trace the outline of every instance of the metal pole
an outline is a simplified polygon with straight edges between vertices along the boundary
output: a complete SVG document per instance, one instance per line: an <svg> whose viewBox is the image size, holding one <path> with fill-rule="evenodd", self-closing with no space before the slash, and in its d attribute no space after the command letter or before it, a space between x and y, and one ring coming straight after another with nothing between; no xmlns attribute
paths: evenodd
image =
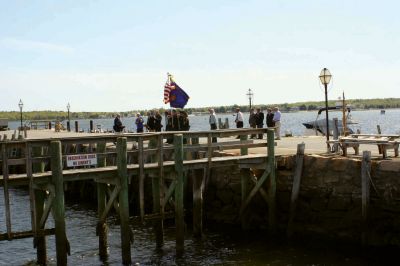
<svg viewBox="0 0 400 266"><path fill-rule="evenodd" d="M329 142L329 126L328 109L328 104L327 89L327 85L326 83L324 84L325 88L325 99L326 115L326 132L327 146L327 150L329 153L330 149L330 146L328 140Z"/></svg>
<svg viewBox="0 0 400 266"><path fill-rule="evenodd" d="M20 123L21 125L20 130L23 130L22 116L22 106L20 109Z"/></svg>
<svg viewBox="0 0 400 266"><path fill-rule="evenodd" d="M69 133L70 130L70 112L68 107L68 120L67 129Z"/></svg>

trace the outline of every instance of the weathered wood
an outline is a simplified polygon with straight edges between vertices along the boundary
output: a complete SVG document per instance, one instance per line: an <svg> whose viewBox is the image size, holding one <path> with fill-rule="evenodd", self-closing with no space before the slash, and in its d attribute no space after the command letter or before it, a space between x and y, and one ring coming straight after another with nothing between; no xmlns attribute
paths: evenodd
<svg viewBox="0 0 400 266"><path fill-rule="evenodd" d="M361 175L362 185L361 183L362 189L362 232L361 236L362 244L365 245L368 243L368 211L370 196L369 198L370 192L370 182L369 178L371 169L371 152L369 151L363 151L363 156L361 170Z"/></svg>
<svg viewBox="0 0 400 266"><path fill-rule="evenodd" d="M201 237L203 233L203 185L202 187L204 176L204 170L199 169L197 170L192 170L193 172L193 178L192 182L193 186L193 233L194 237Z"/></svg>
<svg viewBox="0 0 400 266"><path fill-rule="evenodd" d="M333 125L334 123L333 130L333 140L338 140L339 136L338 122L338 118L333 118ZM335 142L333 145L333 152L338 152L338 146L339 144Z"/></svg>
<svg viewBox="0 0 400 266"><path fill-rule="evenodd" d="M6 145L7 144L3 143L2 148L2 163L3 179L4 199L6 215L6 222L7 234L9 239L12 239L11 226L11 212L10 207L9 192L8 185L9 173L8 165L7 160L8 162L8 157Z"/></svg>
<svg viewBox="0 0 400 266"><path fill-rule="evenodd" d="M247 147L243 147L242 149L241 147L241 155L247 155L248 153L248 149ZM240 140L242 141L246 141L248 139L248 135L240 135Z"/></svg>
<svg viewBox="0 0 400 266"><path fill-rule="evenodd" d="M163 246L164 239L163 236L163 220L161 214L161 207L162 205L160 197L161 192L160 187L160 176L156 175L150 180L152 180L152 184L153 206L153 213L156 214L160 214L160 218L156 220L153 221L153 226L155 234L156 240L156 244L157 248L159 248ZM149 143L149 148L153 148L156 147L159 140L155 139L151 139ZM156 156L152 156L151 158L151 162L156 162L158 158Z"/></svg>
<svg viewBox="0 0 400 266"><path fill-rule="evenodd" d="M42 190L38 190L34 189L35 197L35 213L36 213L35 217L36 221L35 225L37 226L36 230L33 232L34 240L34 247L36 247L37 251L37 263L40 265L46 265L47 260L46 241L45 235L41 236L38 235L38 231L45 228L44 224L41 228L40 224L40 220L43 215L45 199L46 197L46 192Z"/></svg>
<svg viewBox="0 0 400 266"><path fill-rule="evenodd" d="M107 234L108 232L108 227L105 219L101 219L106 208L107 200L107 184L97 182L97 197L98 217L99 219L96 232L99 238L99 256L102 261L106 261L108 257L108 248L107 250L108 242ZM106 145L105 141L102 141L97 144L97 153L106 153ZM103 155L98 155L98 162L97 167L106 167L106 157Z"/></svg>
<svg viewBox="0 0 400 266"><path fill-rule="evenodd" d="M144 195L144 181L145 177L144 170L144 163L143 148L144 150L143 142L143 138L139 138L138 143L138 147L139 153L138 157L139 171L139 200L140 212L140 216L144 219L145 212L144 201L145 200Z"/></svg>
<svg viewBox="0 0 400 266"><path fill-rule="evenodd" d="M185 228L184 219L184 205L183 201L184 185L183 157L183 137L180 133L174 136L174 143L175 149L174 156L176 176L175 199L175 209L176 217L175 215L176 233L176 249L178 253L183 252L184 248L184 232Z"/></svg>
<svg viewBox="0 0 400 266"><path fill-rule="evenodd" d="M61 149L61 141L52 141L50 146L51 158L52 182L55 188L55 196L54 201L52 205L52 210L54 219L55 229L56 245L57 265L67 265L68 241L67 242L65 223L64 189L63 185L63 181Z"/></svg>
<svg viewBox="0 0 400 266"><path fill-rule="evenodd" d="M244 211L247 207L252 199L259 190L264 183L267 179L271 172L271 169L266 169L262 176L257 182L257 183L250 192L245 198L245 199L241 206L240 211L240 215L243 215ZM269 204L271 200L269 198Z"/></svg>
<svg viewBox="0 0 400 266"><path fill-rule="evenodd" d="M293 179L293 183L291 199L289 217L287 231L287 237L291 237L293 233L293 223L296 212L297 202L300 190L301 179L303 167L304 154L305 148L305 143L300 143L302 144L298 144L297 148L296 161L296 165L294 174Z"/></svg>
<svg viewBox="0 0 400 266"><path fill-rule="evenodd" d="M268 129L267 134L268 146L267 151L268 149L268 163L270 170L270 176L269 181L268 194L270 199L269 206L268 211L269 209L269 232L274 234L276 231L276 201L275 203L276 195L276 172L274 144L274 130L272 129Z"/></svg>
<svg viewBox="0 0 400 266"><path fill-rule="evenodd" d="M131 241L133 241L133 234L129 225L129 207L128 186L127 163L127 139L123 137L119 137L117 141L117 157L118 177L120 181L121 190L119 193L119 208L121 228L121 237L122 259L122 264L130 264L132 263L130 250L131 246Z"/></svg>
<svg viewBox="0 0 400 266"><path fill-rule="evenodd" d="M18 239L30 238L34 236L34 235L33 231L24 231L22 232L13 232L13 238L9 239L7 234L0 234L0 241L8 240L9 241L13 240ZM55 229L53 228L49 229L38 230L36 234L41 237L49 235L54 235L55 233ZM42 265L46 265L45 262L44 264L40 264Z"/></svg>

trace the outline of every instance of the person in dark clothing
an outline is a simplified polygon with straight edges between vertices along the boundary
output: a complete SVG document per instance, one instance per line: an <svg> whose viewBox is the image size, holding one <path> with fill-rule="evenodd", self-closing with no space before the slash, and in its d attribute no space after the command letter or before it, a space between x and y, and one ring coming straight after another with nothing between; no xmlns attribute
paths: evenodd
<svg viewBox="0 0 400 266"><path fill-rule="evenodd" d="M122 132L124 130L125 126L124 127L121 121L120 116L121 115L117 114L114 120L114 123L113 128L115 132Z"/></svg>
<svg viewBox="0 0 400 266"><path fill-rule="evenodd" d="M266 123L267 127L270 128L275 126L275 124L273 120L274 114L273 115L272 110L271 108L267 108Z"/></svg>
<svg viewBox="0 0 400 266"><path fill-rule="evenodd" d="M260 108L257 108L256 118L256 122L257 128L263 128L264 117L264 113L262 112ZM258 135L258 139L262 139L263 138L263 134L262 133Z"/></svg>
<svg viewBox="0 0 400 266"><path fill-rule="evenodd" d="M161 132L161 128L163 127L162 122L162 117L159 112L160 111L156 111L155 116L154 115L155 119L154 128L156 132Z"/></svg>
<svg viewBox="0 0 400 266"><path fill-rule="evenodd" d="M144 121L140 113L137 113L135 122L137 130L137 133L143 133L144 131Z"/></svg>
<svg viewBox="0 0 400 266"><path fill-rule="evenodd" d="M179 131L189 131L190 127L188 116L187 112L185 111L180 111L178 115L179 127ZM184 137L183 140L183 144L187 144L187 137Z"/></svg>
<svg viewBox="0 0 400 266"><path fill-rule="evenodd" d="M154 132L155 130L156 119L153 111L151 111L148 113L148 117L146 125L145 125L148 131L150 132Z"/></svg>
<svg viewBox="0 0 400 266"><path fill-rule="evenodd" d="M251 128L256 128L257 124L256 117L256 113L255 113L253 108L250 109L249 120L249 124ZM249 137L252 139L253 139L257 136L254 134L253 134Z"/></svg>
<svg viewBox="0 0 400 266"><path fill-rule="evenodd" d="M166 129L164 130L168 131L172 131L174 130L173 127L173 117L170 111L166 111L165 113L166 125ZM173 138L169 136L168 135L166 143L172 144L173 142Z"/></svg>

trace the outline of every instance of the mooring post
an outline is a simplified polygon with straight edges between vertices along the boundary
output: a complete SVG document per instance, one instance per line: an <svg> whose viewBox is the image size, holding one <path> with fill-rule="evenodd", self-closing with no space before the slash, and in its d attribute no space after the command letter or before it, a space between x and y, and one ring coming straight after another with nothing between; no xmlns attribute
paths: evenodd
<svg viewBox="0 0 400 266"><path fill-rule="evenodd" d="M44 229L45 226L39 227L41 218L43 216L45 200L46 198L46 192L42 190L35 189L34 194L35 194L35 198L36 226L37 226L36 231ZM46 241L45 235L37 235L35 240L34 238L34 246L36 247L37 251L37 263L40 265L45 265L47 264L47 260Z"/></svg>
<svg viewBox="0 0 400 266"><path fill-rule="evenodd" d="M143 138L139 136L138 143L138 154L139 174L139 200L140 212L141 222L144 223L145 208L144 185L145 174L144 171L144 147Z"/></svg>
<svg viewBox="0 0 400 266"><path fill-rule="evenodd" d="M182 134L175 134L174 137L174 143L173 141L175 147L174 152L175 167L176 175L175 202L175 212L176 234L176 249L177 253L183 252L184 248L184 226L185 228L184 219L184 205L183 201L184 185L183 162L183 138Z"/></svg>
<svg viewBox="0 0 400 266"><path fill-rule="evenodd" d="M51 141L50 148L51 156L51 160L52 182L55 188L55 197L52 206L53 213L55 226L56 250L57 261L57 265L67 265L68 241L67 243L65 224L65 217L64 194L63 179L62 166L61 143L60 141Z"/></svg>
<svg viewBox="0 0 400 266"><path fill-rule="evenodd" d="M44 207L46 196L46 191L38 189L34 189L35 216L36 232L45 228L45 225L40 227L40 221L44 211ZM34 245L37 250L37 263L41 265L46 265L47 261L46 240L45 235L37 235L34 241ZM40 162L38 163L32 163L32 173L44 172L45 168L44 162ZM32 146L32 157L38 157L43 156L43 147L37 146Z"/></svg>
<svg viewBox="0 0 400 266"><path fill-rule="evenodd" d="M156 244L157 248L159 248L163 246L164 239L163 238L163 219L161 211L161 205L160 192L161 194L160 185L160 175L155 174L152 178L152 183L153 205L153 213L158 215L159 217L153 221L153 226L155 234L156 240ZM149 148L153 149L157 147L157 145L160 141L159 139L153 138L149 140ZM160 160L160 156L154 155L152 156L151 157L151 162L156 162L158 158Z"/></svg>
<svg viewBox="0 0 400 266"><path fill-rule="evenodd" d="M370 182L369 177L370 179L371 161L371 152L369 151L363 151L363 156L361 170L362 192L362 234L361 236L362 244L365 245L368 243L368 212L370 188Z"/></svg>
<svg viewBox="0 0 400 266"><path fill-rule="evenodd" d="M333 125L334 123L333 130L333 140L338 140L339 136L338 122L338 118L333 118ZM334 143L333 146L333 152L338 152L338 145L339 145L338 143Z"/></svg>
<svg viewBox="0 0 400 266"><path fill-rule="evenodd" d="M250 169L246 169L242 168L241 170L240 168L241 184L241 201L242 207L245 202L248 195L248 184L250 177ZM244 230L248 230L247 218L246 215L241 215L241 221L242 229ZM248 149L246 148L241 148L241 155L248 155ZM241 135L240 138L241 142L243 140L247 140L249 136L245 135Z"/></svg>
<svg viewBox="0 0 400 266"><path fill-rule="evenodd" d="M227 118L225 118L225 123L224 127L225 129L229 129L229 119Z"/></svg>
<svg viewBox="0 0 400 266"><path fill-rule="evenodd" d="M293 178L293 183L291 199L290 208L289 218L287 230L287 237L289 238L292 236L293 232L293 221L295 216L297 204L297 202L300 190L301 179L303 167L303 163L305 146L304 142L302 143L297 145L296 164L296 166Z"/></svg>
<svg viewBox="0 0 400 266"><path fill-rule="evenodd" d="M121 237L122 259L122 264L131 264L131 255L130 251L131 243L131 237L132 233L129 224L129 209L128 186L127 161L127 139L120 136L117 140L117 161L118 175L120 183L121 189L119 193L119 206L121 229Z"/></svg>
<svg viewBox="0 0 400 266"><path fill-rule="evenodd" d="M93 120L88 121L90 122L90 133L93 133L94 131L94 129Z"/></svg>
<svg viewBox="0 0 400 266"><path fill-rule="evenodd" d="M102 221L101 218L106 208L107 198L107 184L98 182L97 186L98 214L99 220L96 231L99 238L99 256L102 261L107 260L108 256L107 248L108 244L107 234L108 228L106 221ZM106 144L103 140L97 144L97 153L106 153ZM98 155L98 162L97 167L106 167L106 155Z"/></svg>
<svg viewBox="0 0 400 266"><path fill-rule="evenodd" d="M78 121L75 121L75 132L78 133L79 131Z"/></svg>
<svg viewBox="0 0 400 266"><path fill-rule="evenodd" d="M276 182L275 159L275 154L274 150L275 146L274 137L274 131L273 129L269 129L267 130L268 160L268 167L269 165L271 171L270 172L268 192L269 200L270 198L269 205L269 229L270 233L274 234L276 231L276 219L275 214L276 204L275 200L276 196Z"/></svg>

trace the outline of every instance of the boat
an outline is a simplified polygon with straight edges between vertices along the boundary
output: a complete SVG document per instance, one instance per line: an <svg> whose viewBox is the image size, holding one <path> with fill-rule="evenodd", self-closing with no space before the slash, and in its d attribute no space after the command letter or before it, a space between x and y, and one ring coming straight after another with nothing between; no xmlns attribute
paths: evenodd
<svg viewBox="0 0 400 266"><path fill-rule="evenodd" d="M308 131L305 135L326 135L326 119L319 116L326 111L326 107L319 109L316 119L313 121L302 123ZM345 110L346 114L346 133L351 134L355 133L353 127L358 124L357 122L352 119L350 114L351 110L350 106L346 106ZM328 119L329 131L329 135L333 135L334 123L334 119ZM337 119L338 129L338 134L344 133L343 127L343 123L341 119ZM334 107L328 107L328 111L331 110L341 111L343 110L342 106L337 105Z"/></svg>

